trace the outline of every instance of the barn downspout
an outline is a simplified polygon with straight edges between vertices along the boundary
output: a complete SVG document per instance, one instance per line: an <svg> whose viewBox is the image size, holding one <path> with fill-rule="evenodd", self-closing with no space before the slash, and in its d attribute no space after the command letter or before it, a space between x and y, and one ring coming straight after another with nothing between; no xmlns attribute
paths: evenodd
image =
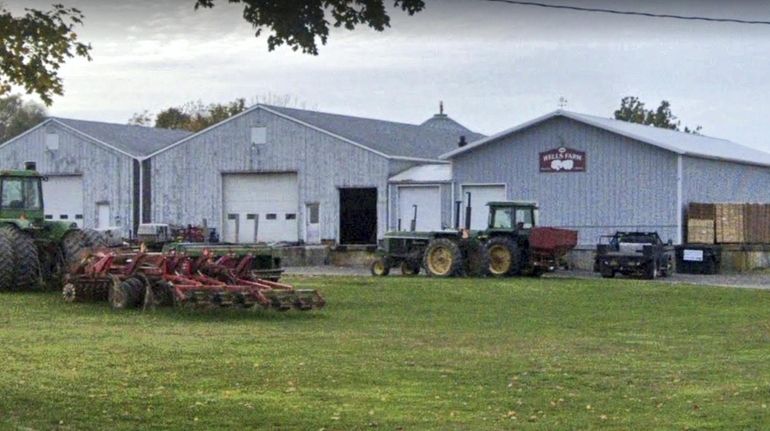
<svg viewBox="0 0 770 431"><path fill-rule="evenodd" d="M677 229L677 237L674 242L680 245L683 241L683 174L683 159L681 154L677 154L677 175L676 182L677 180L676 188L677 198L676 207Z"/></svg>
<svg viewBox="0 0 770 431"><path fill-rule="evenodd" d="M139 207L139 224L142 224L144 221L144 213L143 209L144 197L144 183L143 185L144 177L144 171L143 173L144 167L144 159L139 159L139 203L138 201Z"/></svg>
<svg viewBox="0 0 770 431"><path fill-rule="evenodd" d="M455 201L457 198L455 194L456 192L454 179L452 179L450 183L450 192L451 196L450 209L450 226L458 226L458 225L455 219L458 214L455 214Z"/></svg>

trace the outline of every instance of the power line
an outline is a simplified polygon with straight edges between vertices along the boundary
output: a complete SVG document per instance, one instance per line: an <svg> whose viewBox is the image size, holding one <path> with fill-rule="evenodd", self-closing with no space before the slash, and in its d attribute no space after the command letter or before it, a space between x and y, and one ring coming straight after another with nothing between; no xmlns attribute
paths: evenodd
<svg viewBox="0 0 770 431"><path fill-rule="evenodd" d="M633 11L627 11L611 9L593 8L574 6L549 4L537 2L512 0L487 0L485 1L511 4L515 5L532 6L544 8L560 9L584 12L601 13L623 15L640 16L654 18L662 18L699 21L727 23L762 25L770 25L770 21L752 20L746 20L731 18L716 18L697 16L690 16L667 14L661 14Z"/></svg>

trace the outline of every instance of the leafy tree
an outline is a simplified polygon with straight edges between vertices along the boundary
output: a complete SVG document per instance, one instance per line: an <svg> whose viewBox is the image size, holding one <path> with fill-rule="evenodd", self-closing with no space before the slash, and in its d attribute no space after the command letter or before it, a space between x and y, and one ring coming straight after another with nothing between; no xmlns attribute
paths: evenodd
<svg viewBox="0 0 770 431"><path fill-rule="evenodd" d="M4 97L0 97L0 143L4 142L20 134L38 124L46 118L47 114L44 107L40 104L28 101L24 101L20 95L15 94Z"/></svg>
<svg viewBox="0 0 770 431"><path fill-rule="evenodd" d="M240 113L247 109L245 98L239 98L229 103L213 103L206 105L201 101L192 101L176 107L170 107L159 112L154 116L146 110L140 113L136 113L128 120L128 124L144 126L153 125L158 128L179 129L195 132L202 130ZM289 106L304 107L305 103L290 95L277 95L269 93L265 95L252 98L255 104L262 103L279 106Z"/></svg>
<svg viewBox="0 0 770 431"><path fill-rule="evenodd" d="M142 111L144 112L139 113L135 113L128 121L128 125L146 126L147 127L151 126L154 120L152 115L146 110Z"/></svg>
<svg viewBox="0 0 770 431"><path fill-rule="evenodd" d="M246 106L245 99L240 98L228 103L213 103L205 106L201 101L189 102L177 107L170 107L159 112L154 116L146 110L141 113L135 113L127 124L149 126L154 122L154 127L160 128L179 129L197 132L222 121L245 110Z"/></svg>
<svg viewBox="0 0 770 431"><path fill-rule="evenodd" d="M672 112L670 102L663 100L655 110L645 108L645 104L637 97L629 96L622 99L620 108L614 112L614 119L662 128L686 132L687 133L699 134L702 128L700 125L693 129L686 126L681 130L681 123Z"/></svg>
<svg viewBox="0 0 770 431"><path fill-rule="evenodd" d="M390 25L390 17L386 9L385 0L229 0L229 3L240 3L244 4L243 17L256 29L255 36L260 36L266 28L272 31L267 40L269 51L285 44L295 50L314 55L318 55L317 38L325 45L328 39L330 22L326 18L331 18L334 27L343 27L348 30L353 30L358 25L366 25L380 32ZM424 0L393 0L394 6L411 15L421 11L425 6ZM216 0L196 0L195 9L214 7Z"/></svg>
<svg viewBox="0 0 770 431"><path fill-rule="evenodd" d="M26 92L37 94L46 105L51 105L53 95L63 95L63 87L58 71L67 58L78 56L90 60L90 45L79 42L77 34L73 30L76 25L82 24L83 15L78 9L65 7L61 5L53 5L51 11L42 11L34 9L25 9L26 13L22 16L14 16L0 4L0 95L9 93L14 85L23 87Z"/></svg>
<svg viewBox="0 0 770 431"><path fill-rule="evenodd" d="M171 107L159 112L156 117L155 122L155 127L159 128L178 129L183 129L193 131L191 121L192 117L190 113L184 112L184 108L176 107Z"/></svg>

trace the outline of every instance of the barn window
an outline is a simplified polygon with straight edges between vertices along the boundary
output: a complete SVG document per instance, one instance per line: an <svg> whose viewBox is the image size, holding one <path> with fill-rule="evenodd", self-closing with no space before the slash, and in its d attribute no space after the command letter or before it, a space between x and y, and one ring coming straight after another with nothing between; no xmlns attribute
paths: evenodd
<svg viewBox="0 0 770 431"><path fill-rule="evenodd" d="M267 127L251 127L251 145L262 145L267 143Z"/></svg>
<svg viewBox="0 0 770 431"><path fill-rule="evenodd" d="M294 213L288 213L286 214L285 215L285 219L288 220L296 220L296 214Z"/></svg>
<svg viewBox="0 0 770 431"><path fill-rule="evenodd" d="M47 133L45 137L45 141L46 149L49 151L57 151L59 148L59 135L55 133Z"/></svg>
<svg viewBox="0 0 770 431"><path fill-rule="evenodd" d="M277 218L277 214L273 213L270 213L266 214L266 219L269 220L276 220Z"/></svg>

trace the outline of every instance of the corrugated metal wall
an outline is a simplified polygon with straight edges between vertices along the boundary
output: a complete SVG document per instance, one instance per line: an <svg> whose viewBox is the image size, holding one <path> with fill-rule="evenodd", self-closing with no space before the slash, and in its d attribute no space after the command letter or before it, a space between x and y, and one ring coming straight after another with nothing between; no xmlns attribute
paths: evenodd
<svg viewBox="0 0 770 431"><path fill-rule="evenodd" d="M540 203L540 224L578 229L580 244L595 244L599 236L619 230L641 230L658 231L663 240L676 239L677 229L676 211L677 185L676 180L677 156L670 152L565 118L554 118L505 138L459 155L452 160L457 193L463 183L507 183L507 199L534 201ZM539 173L539 153L562 146L586 152L587 168L584 173Z"/></svg>
<svg viewBox="0 0 770 431"><path fill-rule="evenodd" d="M132 201L133 159L82 137L56 124L48 124L25 135L0 149L0 168L23 169L25 161L35 161L39 172L45 175L82 175L83 180L84 214L84 227L95 227L97 222L97 213L96 202L109 202L113 219L112 224L120 224L127 234L133 225ZM55 151L47 151L45 145L45 137L47 133L55 133L59 135L59 149Z"/></svg>
<svg viewBox="0 0 770 431"><path fill-rule="evenodd" d="M382 236L386 230L387 196L387 181L391 168L386 158L268 112L258 109L223 124L176 147L155 156L152 160L152 214L154 223L199 223L206 219L210 225L222 229L222 173L245 172L297 172L299 181L299 237L304 239L305 203L320 202L321 238L337 240L339 236L339 187L376 187L378 191L378 236ZM250 144L250 127L267 127L267 144L254 146Z"/></svg>
<svg viewBox="0 0 770 431"><path fill-rule="evenodd" d="M770 203L770 168L713 160L683 156L683 202L686 206L690 202L717 203L722 202L727 203L731 202L736 203L750 202L757 203Z"/></svg>

